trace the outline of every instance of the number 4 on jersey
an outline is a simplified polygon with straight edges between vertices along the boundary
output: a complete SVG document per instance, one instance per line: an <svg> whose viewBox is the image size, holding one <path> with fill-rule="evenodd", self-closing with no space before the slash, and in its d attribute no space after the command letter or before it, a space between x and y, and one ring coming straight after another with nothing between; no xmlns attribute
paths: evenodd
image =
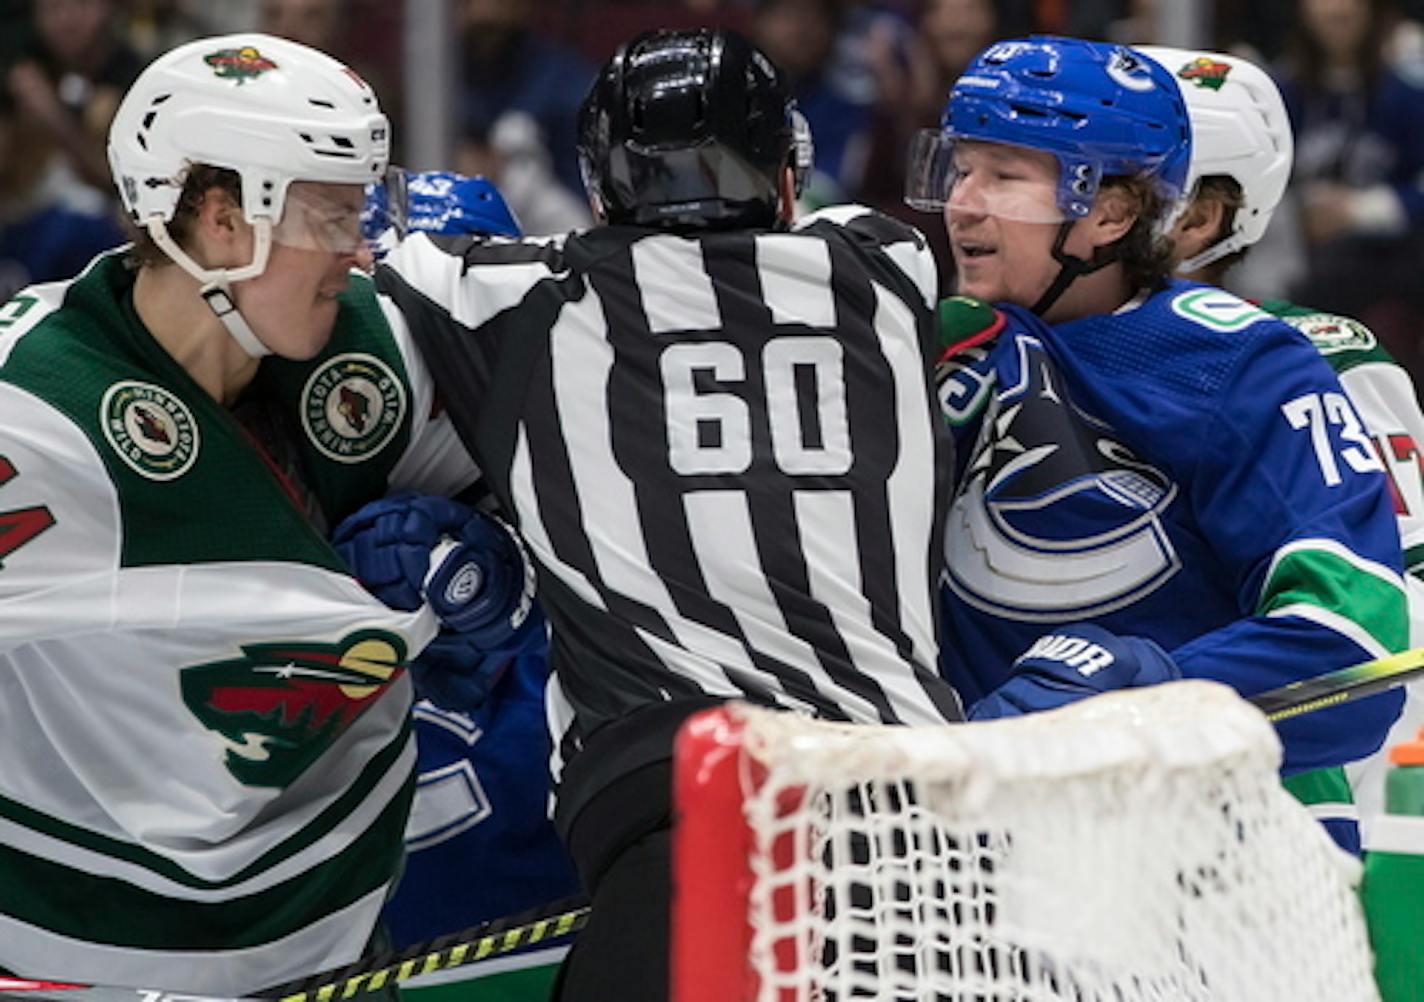
<svg viewBox="0 0 1424 1002"><path fill-rule="evenodd" d="M4 562L7 557L55 523L53 516L47 506L34 506L11 511L0 510L0 571L4 566ZM0 456L0 488L16 476L17 472L11 462L4 456Z"/></svg>

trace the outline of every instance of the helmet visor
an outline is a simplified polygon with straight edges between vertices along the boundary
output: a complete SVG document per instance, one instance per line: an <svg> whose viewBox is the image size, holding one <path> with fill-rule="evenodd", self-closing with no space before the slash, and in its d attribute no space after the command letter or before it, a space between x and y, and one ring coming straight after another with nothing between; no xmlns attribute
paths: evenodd
<svg viewBox="0 0 1424 1002"><path fill-rule="evenodd" d="M272 238L275 243L296 249L346 255L362 253L369 246L363 232L364 185L295 181L288 188L283 205L282 217L273 229Z"/></svg>
<svg viewBox="0 0 1424 1002"><path fill-rule="evenodd" d="M960 213L967 215L986 215L1022 222L1051 224L1062 223L1069 218L1058 204L1058 160L1053 155L1036 150L951 136L937 129L921 129L912 140L905 189L905 203L920 211Z"/></svg>

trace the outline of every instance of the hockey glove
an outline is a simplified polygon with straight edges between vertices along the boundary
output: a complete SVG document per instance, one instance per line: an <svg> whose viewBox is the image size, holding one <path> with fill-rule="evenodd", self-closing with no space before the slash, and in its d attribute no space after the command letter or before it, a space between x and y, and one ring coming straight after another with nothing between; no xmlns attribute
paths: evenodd
<svg viewBox="0 0 1424 1002"><path fill-rule="evenodd" d="M521 229L497 188L484 176L467 176L456 173L432 171L406 174L406 230L431 232L435 234L521 237Z"/></svg>
<svg viewBox="0 0 1424 1002"><path fill-rule="evenodd" d="M970 720L988 720L1047 710L1111 690L1151 685L1178 679L1182 675L1173 661L1155 642L1139 637L1118 636L1092 624L1074 624L1042 637L1014 662L1014 671L1005 682L970 708Z"/></svg>
<svg viewBox="0 0 1424 1002"><path fill-rule="evenodd" d="M496 187L483 176L467 176L451 172L408 172L392 167L383 181L368 185L361 218L363 233L379 259L401 239L416 231L445 236L522 236L519 224Z"/></svg>
<svg viewBox="0 0 1424 1002"><path fill-rule="evenodd" d="M367 590L393 608L414 611L426 600L442 625L441 632L412 663L412 677L420 694L449 709L470 711L483 701L511 656L538 651L545 642L543 620L533 606L534 578L514 533L499 521L448 499L401 492L367 505L337 526L332 543Z"/></svg>

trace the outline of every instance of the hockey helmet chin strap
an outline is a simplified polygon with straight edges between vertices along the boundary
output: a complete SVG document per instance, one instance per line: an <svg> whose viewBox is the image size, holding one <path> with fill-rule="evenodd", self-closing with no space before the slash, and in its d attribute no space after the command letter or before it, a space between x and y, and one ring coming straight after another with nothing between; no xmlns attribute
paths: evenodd
<svg viewBox="0 0 1424 1002"><path fill-rule="evenodd" d="M147 232L168 257L200 283L200 294L230 335L249 357L256 359L271 354L271 350L260 340L238 310L230 290L231 283L258 277L266 269L271 247L271 222L261 217L253 223L255 242L252 262L238 269L206 269L197 264L172 238L161 216L152 216L147 223Z"/></svg>
<svg viewBox="0 0 1424 1002"><path fill-rule="evenodd" d="M1081 276L1093 273L1118 260L1117 244L1099 248L1091 262L1080 257L1066 253L1063 248L1076 220L1069 220L1060 223L1052 250L1053 257L1060 265L1059 272L1049 287L1030 309L1035 315L1042 316L1054 305L1072 282Z"/></svg>

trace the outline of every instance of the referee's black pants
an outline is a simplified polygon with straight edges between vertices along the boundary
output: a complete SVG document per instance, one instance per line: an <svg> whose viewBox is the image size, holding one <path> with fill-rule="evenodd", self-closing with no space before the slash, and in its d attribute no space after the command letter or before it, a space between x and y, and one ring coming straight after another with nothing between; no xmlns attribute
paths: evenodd
<svg viewBox="0 0 1424 1002"><path fill-rule="evenodd" d="M671 762L663 759L620 778L593 796L572 824L566 841L593 908L588 923L580 932L561 969L554 993L555 1002L666 1002L669 994L669 937L671 885Z"/></svg>

